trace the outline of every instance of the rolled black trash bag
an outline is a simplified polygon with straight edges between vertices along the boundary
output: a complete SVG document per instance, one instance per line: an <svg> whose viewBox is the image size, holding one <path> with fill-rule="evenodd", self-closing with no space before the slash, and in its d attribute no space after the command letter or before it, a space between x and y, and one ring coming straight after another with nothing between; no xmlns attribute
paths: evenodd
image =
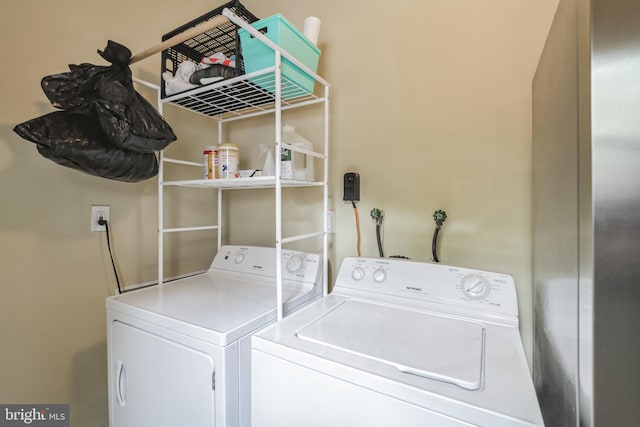
<svg viewBox="0 0 640 427"><path fill-rule="evenodd" d="M60 165L84 172L88 174L114 180L129 182L138 182L156 176L158 172L158 166L157 159L154 153L139 153L126 150L113 146L106 138L95 116L82 113L67 111L57 111L28 121L15 126L13 130L21 137L37 144L38 151L42 156L51 160Z"/></svg>

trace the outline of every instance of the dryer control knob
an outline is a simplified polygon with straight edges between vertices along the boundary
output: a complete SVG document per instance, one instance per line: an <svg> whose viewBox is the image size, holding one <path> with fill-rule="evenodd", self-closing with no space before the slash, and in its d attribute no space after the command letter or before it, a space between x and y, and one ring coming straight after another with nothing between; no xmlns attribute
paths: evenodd
<svg viewBox="0 0 640 427"><path fill-rule="evenodd" d="M239 264L243 262L245 258L245 254L241 252L237 252L234 257L234 260L236 264Z"/></svg>
<svg viewBox="0 0 640 427"><path fill-rule="evenodd" d="M353 280L358 281L362 280L365 276L365 271L363 268L359 267L355 267L352 271L351 276Z"/></svg>
<svg viewBox="0 0 640 427"><path fill-rule="evenodd" d="M385 281L387 277L387 271L381 268L375 270L372 275L373 279L376 283L381 283Z"/></svg>
<svg viewBox="0 0 640 427"><path fill-rule="evenodd" d="M297 272L302 269L302 268L304 264L304 256L297 254L295 255L291 255L288 259L286 263L286 267L287 271L293 273Z"/></svg>

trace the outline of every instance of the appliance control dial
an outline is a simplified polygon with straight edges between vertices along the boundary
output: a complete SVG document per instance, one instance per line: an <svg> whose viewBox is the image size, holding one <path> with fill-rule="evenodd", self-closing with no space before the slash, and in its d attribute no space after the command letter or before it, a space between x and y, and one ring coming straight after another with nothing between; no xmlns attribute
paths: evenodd
<svg viewBox="0 0 640 427"><path fill-rule="evenodd" d="M242 252L237 252L234 256L234 260L236 264L239 264L243 262L245 258L245 254Z"/></svg>
<svg viewBox="0 0 640 427"><path fill-rule="evenodd" d="M365 270L361 267L355 267L352 271L351 276L355 281L359 281L363 279L365 276Z"/></svg>
<svg viewBox="0 0 640 427"><path fill-rule="evenodd" d="M288 272L294 273L300 271L304 265L304 256L299 254L294 254L290 256L286 262L286 268Z"/></svg>
<svg viewBox="0 0 640 427"><path fill-rule="evenodd" d="M377 283L381 283L385 281L387 277L387 273L385 269L380 268L375 270L372 274L373 280Z"/></svg>
<svg viewBox="0 0 640 427"><path fill-rule="evenodd" d="M472 273L467 275L462 278L461 283L461 290L464 296L470 299L475 300L479 300L484 299L489 296L490 290L490 285L487 279L481 275L476 273Z"/></svg>

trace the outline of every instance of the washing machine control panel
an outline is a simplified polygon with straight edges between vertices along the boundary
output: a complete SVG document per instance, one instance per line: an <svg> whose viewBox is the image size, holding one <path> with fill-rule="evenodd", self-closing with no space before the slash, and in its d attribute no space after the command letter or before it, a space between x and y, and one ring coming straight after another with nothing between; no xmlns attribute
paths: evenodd
<svg viewBox="0 0 640 427"><path fill-rule="evenodd" d="M385 258L357 258L351 257L344 260L336 280L335 292L341 289L365 291L426 301L502 313L517 316L517 301L514 281L510 275L431 263Z"/></svg>
<svg viewBox="0 0 640 427"><path fill-rule="evenodd" d="M285 259L286 260L285 264L285 268L288 273L292 273L294 274L299 272L304 271L305 263L305 254L299 253L284 253Z"/></svg>
<svg viewBox="0 0 640 427"><path fill-rule="evenodd" d="M276 262L276 252L275 248L247 246L230 246L221 247L212 264L211 268L234 272L254 274L267 277L275 278L277 269ZM315 283L321 275L322 264L320 255L296 251L282 250L282 271L283 279Z"/></svg>

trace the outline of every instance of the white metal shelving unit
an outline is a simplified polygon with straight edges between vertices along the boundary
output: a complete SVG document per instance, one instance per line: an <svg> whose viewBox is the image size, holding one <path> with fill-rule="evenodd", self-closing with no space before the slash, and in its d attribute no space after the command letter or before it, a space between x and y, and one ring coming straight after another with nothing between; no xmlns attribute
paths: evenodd
<svg viewBox="0 0 640 427"><path fill-rule="evenodd" d="M282 274L282 244L319 237L323 238L323 295L328 293L328 244L327 240L329 124L329 83L226 8L222 13L237 25L245 29L272 49L275 57L274 66L163 98L158 95L159 114L164 114L164 105L170 103L216 119L218 123L218 141L222 142L222 132L224 123L273 113L275 121L275 176L250 178L168 181L164 180L164 163L172 163L203 168L204 164L165 157L162 151L159 155L158 192L158 219L159 233L158 256L158 283L163 286L164 238L165 233L216 229L219 249L222 243L222 196L224 190L267 188L275 188L275 232L277 296L277 319L283 319ZM175 228L165 228L163 215L164 189L168 186L195 187L217 189L218 216L216 225ZM282 236L282 187L312 187L323 186L323 224L321 230L302 235ZM282 142L282 111L314 104L324 104L324 138L322 152L308 151ZM279 153L282 148L323 159L323 177L321 181L306 182L280 178L281 166ZM313 77L321 87L320 95L310 93L281 74L282 57L287 59Z"/></svg>

